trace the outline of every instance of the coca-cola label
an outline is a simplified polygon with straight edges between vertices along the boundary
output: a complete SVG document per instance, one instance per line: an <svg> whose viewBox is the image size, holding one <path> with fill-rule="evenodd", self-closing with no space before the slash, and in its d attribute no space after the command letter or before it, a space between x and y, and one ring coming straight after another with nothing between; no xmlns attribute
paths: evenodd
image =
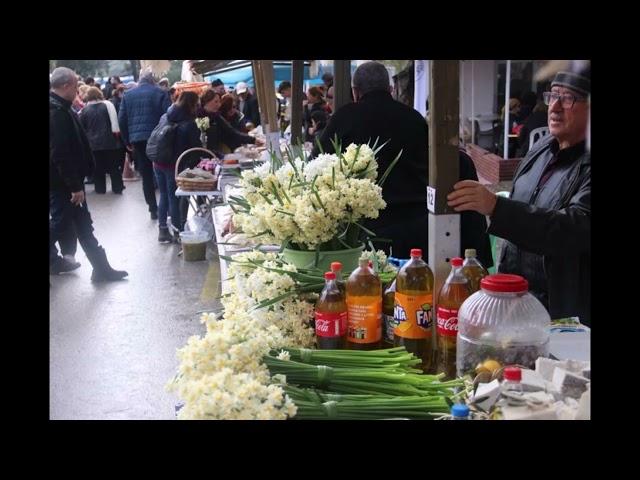
<svg viewBox="0 0 640 480"><path fill-rule="evenodd" d="M437 321L437 334L445 336L456 336L458 331L458 309L451 309L438 306L436 315Z"/></svg>
<svg viewBox="0 0 640 480"><path fill-rule="evenodd" d="M319 312L315 311L315 331L317 336L324 337L340 337L345 335L347 330L347 311L336 313Z"/></svg>

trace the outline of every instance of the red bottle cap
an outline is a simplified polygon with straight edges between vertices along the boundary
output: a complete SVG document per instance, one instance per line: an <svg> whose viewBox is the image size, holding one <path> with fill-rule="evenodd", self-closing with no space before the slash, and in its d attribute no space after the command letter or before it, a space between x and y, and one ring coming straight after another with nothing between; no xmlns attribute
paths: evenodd
<svg viewBox="0 0 640 480"><path fill-rule="evenodd" d="M335 280L336 278L336 276L334 272L327 272L324 274L324 278L327 280Z"/></svg>
<svg viewBox="0 0 640 480"><path fill-rule="evenodd" d="M413 248L415 249L411 249L410 253L412 257L422 257L422 251L421 249Z"/></svg>
<svg viewBox="0 0 640 480"><path fill-rule="evenodd" d="M451 259L451 265L455 267L459 267L462 266L463 262L463 259L459 257L455 257Z"/></svg>
<svg viewBox="0 0 640 480"><path fill-rule="evenodd" d="M493 275L489 275L483 278L480 283L481 288L494 292L528 292L528 281L519 275L507 274L495 274Z"/></svg>
<svg viewBox="0 0 640 480"><path fill-rule="evenodd" d="M341 270L342 268L342 263L340 262L332 262L330 266L331 270L334 271Z"/></svg>
<svg viewBox="0 0 640 480"><path fill-rule="evenodd" d="M506 367L503 372L503 376L504 380L515 381L521 381L522 377L522 373L520 368L518 367Z"/></svg>

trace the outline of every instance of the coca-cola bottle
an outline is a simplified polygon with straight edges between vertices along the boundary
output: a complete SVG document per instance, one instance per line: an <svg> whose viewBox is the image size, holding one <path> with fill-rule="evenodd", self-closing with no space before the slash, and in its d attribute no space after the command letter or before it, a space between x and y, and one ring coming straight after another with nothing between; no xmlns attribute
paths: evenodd
<svg viewBox="0 0 640 480"><path fill-rule="evenodd" d="M346 297L346 284L343 278L342 270L343 266L341 262L336 261L331 263L330 267L332 272L336 274L336 284L341 291Z"/></svg>
<svg viewBox="0 0 640 480"><path fill-rule="evenodd" d="M347 306L344 295L337 286L335 273L331 272L324 273L325 285L315 306L315 328L317 344L319 349L342 349L346 348L347 317Z"/></svg>
<svg viewBox="0 0 640 480"><path fill-rule="evenodd" d="M437 298L436 307L437 361L437 373L445 372L447 379L453 379L456 375L456 346L458 327L458 312L461 305L471 294L469 282L462 272L463 259L459 257L451 258L451 272L442 287Z"/></svg>

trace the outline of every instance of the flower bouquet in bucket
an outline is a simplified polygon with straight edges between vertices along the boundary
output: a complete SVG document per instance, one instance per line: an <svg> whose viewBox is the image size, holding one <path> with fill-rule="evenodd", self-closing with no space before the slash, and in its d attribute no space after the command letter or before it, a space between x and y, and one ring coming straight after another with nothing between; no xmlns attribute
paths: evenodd
<svg viewBox="0 0 640 480"><path fill-rule="evenodd" d="M282 246L284 259L300 268L313 268L326 271L332 261L342 261L345 272L355 269L361 253L364 248L363 239L376 235L361 224L366 219L375 219L386 205L382 197L382 185L402 152L394 160L378 181L378 165L374 155L383 147L350 144L343 152L339 143L334 140L335 154L322 154L307 163L290 148L281 159L273 155L272 160L252 171L243 171L239 179L244 195L230 197L229 202L234 211L234 224L247 234Z"/></svg>

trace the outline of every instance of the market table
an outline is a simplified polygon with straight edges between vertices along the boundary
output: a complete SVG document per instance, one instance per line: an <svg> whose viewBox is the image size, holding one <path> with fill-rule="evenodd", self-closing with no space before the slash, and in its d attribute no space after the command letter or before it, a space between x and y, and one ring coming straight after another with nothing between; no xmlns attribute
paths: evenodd
<svg viewBox="0 0 640 480"><path fill-rule="evenodd" d="M175 191L175 196L180 197L188 197L189 205L194 209L194 214L199 215L205 218L209 217L210 222L213 223L211 216L211 211L217 200L222 202L222 192L218 190L206 191L186 191L179 187ZM197 202L197 197L204 197L204 204L199 206ZM205 208L200 208L204 205Z"/></svg>

